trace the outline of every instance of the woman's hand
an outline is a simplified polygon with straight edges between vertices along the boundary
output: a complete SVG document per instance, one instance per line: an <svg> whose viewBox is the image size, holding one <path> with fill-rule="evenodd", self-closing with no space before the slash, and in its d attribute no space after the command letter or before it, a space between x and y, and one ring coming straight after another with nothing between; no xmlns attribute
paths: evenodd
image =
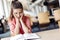
<svg viewBox="0 0 60 40"><path fill-rule="evenodd" d="M23 16L24 15L21 15L20 20L22 20Z"/></svg>
<svg viewBox="0 0 60 40"><path fill-rule="evenodd" d="M20 22L18 18L16 18L16 22L15 29L15 35L19 34L20 28L19 30L20 26Z"/></svg>

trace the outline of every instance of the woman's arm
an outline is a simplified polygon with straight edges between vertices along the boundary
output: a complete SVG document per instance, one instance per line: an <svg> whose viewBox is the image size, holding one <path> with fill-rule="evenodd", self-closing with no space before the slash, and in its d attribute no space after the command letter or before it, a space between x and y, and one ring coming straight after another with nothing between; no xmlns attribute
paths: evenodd
<svg viewBox="0 0 60 40"><path fill-rule="evenodd" d="M31 27L30 20L28 18L26 21L26 26L25 24L22 20L21 18L20 21L22 25L22 27L25 33L31 33Z"/></svg>
<svg viewBox="0 0 60 40"><path fill-rule="evenodd" d="M15 22L9 21L8 20L8 24L10 28L11 36L15 36L15 35L19 34L19 28L20 26L18 20L16 20L16 24L13 23Z"/></svg>
<svg viewBox="0 0 60 40"><path fill-rule="evenodd" d="M24 29L24 33L28 33L28 28L27 27L22 20L21 18L20 20L22 27L23 31Z"/></svg>
<svg viewBox="0 0 60 40"><path fill-rule="evenodd" d="M16 21L15 30L14 28L14 33L15 35L19 34L20 23L18 19Z"/></svg>

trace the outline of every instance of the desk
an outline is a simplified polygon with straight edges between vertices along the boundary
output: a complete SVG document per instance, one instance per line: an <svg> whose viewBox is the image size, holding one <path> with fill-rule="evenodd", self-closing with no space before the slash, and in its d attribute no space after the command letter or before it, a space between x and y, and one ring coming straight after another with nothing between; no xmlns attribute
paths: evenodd
<svg viewBox="0 0 60 40"><path fill-rule="evenodd" d="M52 30L41 32L36 33L41 37L42 40L60 40L60 29L55 29L53 30Z"/></svg>
<svg viewBox="0 0 60 40"><path fill-rule="evenodd" d="M60 29L55 29L46 31L38 32L37 31L37 36L38 34L41 38L41 40L60 40ZM2 38L4 39L0 39L3 40L9 40L9 38Z"/></svg>

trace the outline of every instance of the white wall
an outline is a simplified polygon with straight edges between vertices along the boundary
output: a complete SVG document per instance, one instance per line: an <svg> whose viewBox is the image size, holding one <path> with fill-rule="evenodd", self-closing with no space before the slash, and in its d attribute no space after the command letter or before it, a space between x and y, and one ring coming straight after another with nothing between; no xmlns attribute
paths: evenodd
<svg viewBox="0 0 60 40"><path fill-rule="evenodd" d="M6 0L3 0L4 6L5 15L7 18L9 14L7 2Z"/></svg>
<svg viewBox="0 0 60 40"><path fill-rule="evenodd" d="M60 5L60 0L59 1L59 7Z"/></svg>
<svg viewBox="0 0 60 40"><path fill-rule="evenodd" d="M3 6L2 1L3 0L0 0L0 20L4 14Z"/></svg>

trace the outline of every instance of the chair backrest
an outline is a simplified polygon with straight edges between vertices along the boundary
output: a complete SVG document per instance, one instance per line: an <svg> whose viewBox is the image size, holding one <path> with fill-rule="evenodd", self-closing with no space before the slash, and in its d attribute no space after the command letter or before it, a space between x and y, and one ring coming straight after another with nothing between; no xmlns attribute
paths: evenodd
<svg viewBox="0 0 60 40"><path fill-rule="evenodd" d="M60 20L60 9L54 11L54 15L55 21L56 21Z"/></svg>
<svg viewBox="0 0 60 40"><path fill-rule="evenodd" d="M49 11L44 12L49 15L48 16L50 15Z"/></svg>
<svg viewBox="0 0 60 40"><path fill-rule="evenodd" d="M58 25L60 29L60 21L58 21Z"/></svg>
<svg viewBox="0 0 60 40"><path fill-rule="evenodd" d="M50 22L48 14L45 12L40 12L38 15L39 24L45 24Z"/></svg>

